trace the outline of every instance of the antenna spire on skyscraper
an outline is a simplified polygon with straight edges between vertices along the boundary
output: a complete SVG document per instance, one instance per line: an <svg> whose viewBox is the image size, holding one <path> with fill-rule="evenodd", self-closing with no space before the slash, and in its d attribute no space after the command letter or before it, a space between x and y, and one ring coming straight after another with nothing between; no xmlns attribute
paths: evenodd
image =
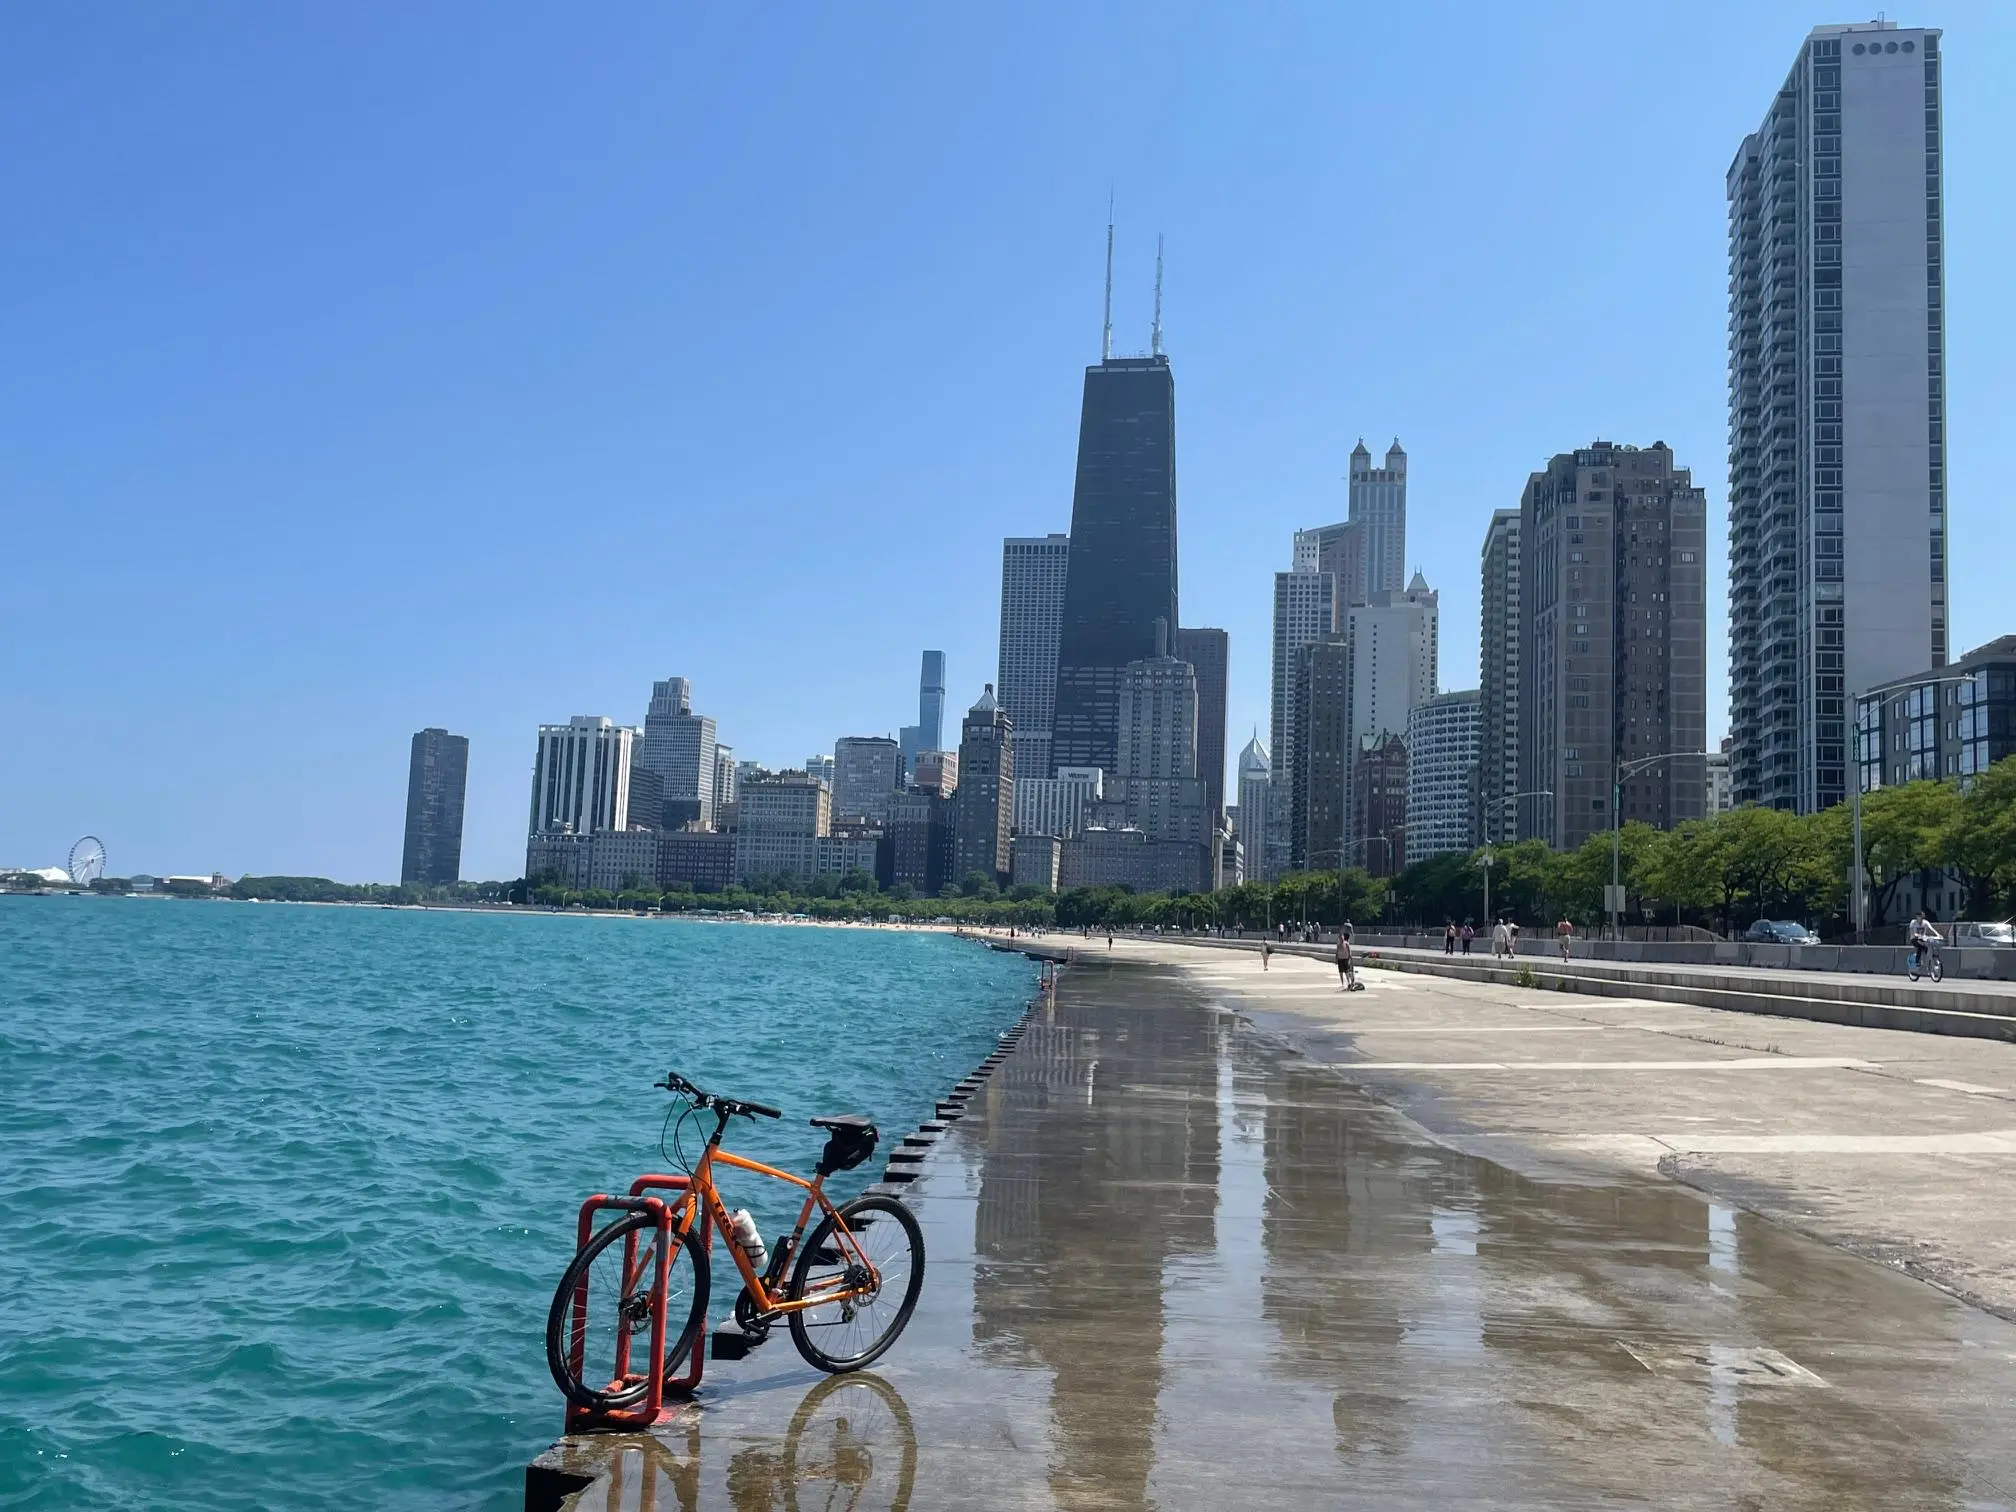
<svg viewBox="0 0 2016 1512"><path fill-rule="evenodd" d="M1114 238L1113 193L1109 188L1109 219L1107 231L1104 317L1101 362L1110 360L1112 329L1112 293Z"/></svg>
<svg viewBox="0 0 2016 1512"><path fill-rule="evenodd" d="M1151 355L1160 356L1162 347L1161 318L1164 236L1158 232L1153 326L1151 336Z"/></svg>

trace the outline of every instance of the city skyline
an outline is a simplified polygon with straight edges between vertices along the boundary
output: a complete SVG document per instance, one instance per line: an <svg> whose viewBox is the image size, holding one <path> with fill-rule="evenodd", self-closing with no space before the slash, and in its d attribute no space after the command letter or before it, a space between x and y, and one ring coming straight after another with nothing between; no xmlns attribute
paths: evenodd
<svg viewBox="0 0 2016 1512"><path fill-rule="evenodd" d="M851 569L855 600L824 596L859 639L842 674L808 663L803 609L832 563L796 517L745 567L723 529L759 500L728 490L705 433L640 455L644 412L683 408L628 347L603 387L589 476L568 477L550 459L581 450L566 406L527 406L537 389L497 390L519 440L434 406L400 429L355 376L385 371L379 353L313 321L284 354L255 342L189 392L181 430L199 438L227 395L266 439L257 448L183 447L143 422L163 375L158 355L230 348L207 337L297 308L309 222L290 204L264 222L185 223L165 204L110 201L85 222L28 180L20 203L87 249L181 224L210 255L103 275L105 328L159 333L167 311L202 313L113 362L93 331L57 315L69 288L32 259L16 285L30 301L22 348L47 395L10 387L28 444L9 462L12 491L36 503L9 587L39 623L66 623L50 585L93 578L111 603L179 601L178 634L136 640L115 615L42 637L5 699L19 724L112 712L148 754L148 782L123 789L95 751L59 768L34 750L8 753L0 780L39 797L0 818L0 855L53 859L78 832L109 832L130 867L386 876L396 853L404 739L418 726L448 725L472 738L464 876L510 875L521 847L528 736L540 722L580 708L639 723L637 690L674 666L703 686L724 738L775 767L846 732L908 724L918 644L945 646L962 689L992 662L998 542L1066 523L1074 370L1096 355L1098 263L1107 183L1119 183L1116 348L1145 347L1153 228L1169 228L1168 348L1183 372L1185 617L1230 631L1230 730L1266 727L1264 583L1289 529L1344 515L1350 445L1405 438L1413 497L1407 554L1442 593L1443 685L1474 684L1476 545L1487 510L1516 505L1520 481L1550 455L1599 435L1667 439L1709 494L1709 744L1727 729L1722 563L1726 212L1722 175L1822 12L1784 7L1727 12L1715 57L1673 58L1668 26L1608 17L1606 40L1638 84L1686 94L1686 119L1603 107L1608 83L1549 122L1513 115L1536 141L1506 159L1493 203L1518 223L1563 168L1540 148L1567 142L1576 171L1657 163L1660 250L1610 229L1552 249L1559 266L1477 264L1425 197L1413 232L1351 249L1344 269L1318 268L1308 185L1263 240L1225 235L1205 214L1231 182L1200 163L1152 172L1143 135L1101 117L1089 140L1105 147L1002 250L1027 276L988 279L1013 310L1000 381L958 395L970 448L917 447L917 435L950 436L905 344L847 352L885 396L881 428L906 435L901 466L879 441L806 443L826 456L817 474L788 456L783 486L826 522L864 495L883 499ZM2000 138L1985 82L2009 69L2016 42L1987 8L1947 7L1903 18L1943 28L1947 303L1962 313L1952 332L1950 657L2001 634L1982 543L1999 517L1983 442L2008 400L2008 298L1984 276L1998 238L1989 144ZM596 656L500 616L536 562L497 543L585 483L623 511L672 510L711 570L664 576L679 615ZM1502 75L1438 127L1432 39L1417 22L1381 34L1395 65L1360 105L1397 183L1454 133L1531 106L1518 81L1544 74L1566 20L1476 13ZM1628 386L1558 372L1534 394L1505 392L1506 357L1555 323L1624 310L1673 358ZM279 719L300 733L300 762L219 788L183 759L178 733L192 720ZM25 40L50 79L1 106L26 127L66 115L57 92L79 35L45 20ZM299 401L311 377L330 392L314 414L361 437L332 475L307 484L321 432L247 388ZM543 349L600 308L573 295L542 325L514 286L478 284L485 300ZM1383 363L1363 380L1340 358L1311 361L1303 334L1338 348L1376 287ZM412 581L377 549L397 513L412 566L440 588L425 621L386 612ZM128 387L107 394L87 449L48 401L119 370ZM611 268L610 296L653 322L673 313L656 269ZM342 288L366 299L353 333L387 341L384 275L368 256ZM957 257L919 248L901 280L930 312ZM419 295L435 297L426 259L469 244L457 222L422 218ZM1298 86L1253 124L1263 130L1343 109ZM224 232L276 253L272 282L215 281L239 257ZM693 423L714 427L752 391L731 363ZM203 120L227 123L242 104L243 60L217 78ZM280 80L303 67L281 22L241 48L272 50ZM1219 85L1231 99L1259 99L1252 59L1236 48ZM795 298L791 318L830 359L846 322L813 323ZM952 223L964 238L1001 230L985 206L959 203ZM1441 327L1410 298L1463 287L1480 270ZM1161 124L1244 130L1190 102ZM1309 37L1316 53L1344 55L1353 28L1338 23ZM441 314L400 306L402 321L463 320L470 307L446 293ZM1183 23L1162 46L1205 56L1204 28ZM920 426L892 423L901 403L924 405ZM507 528L472 526L466 496ZM154 520L182 522L186 545L158 535ZM311 523L346 509L341 540ZM339 53L364 40L329 21ZM159 119L146 85L130 108ZM942 264L917 292L918 258ZM1436 332L1467 333L1437 358Z"/></svg>

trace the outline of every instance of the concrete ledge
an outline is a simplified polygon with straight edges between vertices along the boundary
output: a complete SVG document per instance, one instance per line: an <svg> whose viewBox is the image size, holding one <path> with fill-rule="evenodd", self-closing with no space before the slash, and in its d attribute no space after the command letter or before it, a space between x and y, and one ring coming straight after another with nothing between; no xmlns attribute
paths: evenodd
<svg viewBox="0 0 2016 1512"><path fill-rule="evenodd" d="M1467 957L1360 943L1360 966L1516 986L1521 972L1531 972L1537 987L1600 996L1625 997L1854 1026L2016 1041L2016 994L1947 984L1911 983L1906 979L1847 981L1798 972L1678 970L1649 965L1575 959L1565 964L1556 957L1523 954L1511 963L1484 955ZM1261 942L1197 936L1162 937L1160 943L1255 954ZM1296 955L1329 962L1334 946L1291 943L1274 947L1276 955Z"/></svg>

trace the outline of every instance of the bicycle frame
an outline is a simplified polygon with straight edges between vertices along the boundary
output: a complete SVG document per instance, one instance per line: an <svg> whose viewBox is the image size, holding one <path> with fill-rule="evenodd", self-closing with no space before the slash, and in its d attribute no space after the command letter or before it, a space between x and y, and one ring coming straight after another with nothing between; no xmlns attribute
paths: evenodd
<svg viewBox="0 0 2016 1512"><path fill-rule="evenodd" d="M803 1189L807 1193L787 1242L789 1255L796 1257L815 1207L833 1220L834 1237L871 1276L870 1288L851 1287L838 1280L819 1285L802 1298L786 1299L773 1294L748 1260L740 1244L730 1241L726 1247L759 1313L780 1316L837 1301L845 1301L879 1285L881 1279L833 1203L824 1195L822 1175L809 1180L719 1148L726 1121L722 1120L693 1171L688 1195L679 1205L675 1228L682 1238L703 1215L723 1234L733 1234L731 1217L713 1179L713 1166L717 1161ZM780 1273L778 1282L785 1285L787 1278Z"/></svg>

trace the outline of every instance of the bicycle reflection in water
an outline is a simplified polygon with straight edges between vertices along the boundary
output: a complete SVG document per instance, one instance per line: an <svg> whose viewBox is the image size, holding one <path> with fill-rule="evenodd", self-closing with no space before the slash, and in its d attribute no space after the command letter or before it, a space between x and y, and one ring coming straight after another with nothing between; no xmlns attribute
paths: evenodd
<svg viewBox="0 0 2016 1512"><path fill-rule="evenodd" d="M780 1445L753 1443L735 1452L726 1468L726 1503L720 1502L702 1482L705 1412L692 1414L687 1422L638 1436L617 1457L606 1480L582 1493L574 1505L582 1512L697 1512L721 1505L738 1512L901 1512L909 1506L918 1458L914 1426L903 1397L888 1382L873 1374L854 1373L826 1378L806 1394L793 1415Z"/></svg>

